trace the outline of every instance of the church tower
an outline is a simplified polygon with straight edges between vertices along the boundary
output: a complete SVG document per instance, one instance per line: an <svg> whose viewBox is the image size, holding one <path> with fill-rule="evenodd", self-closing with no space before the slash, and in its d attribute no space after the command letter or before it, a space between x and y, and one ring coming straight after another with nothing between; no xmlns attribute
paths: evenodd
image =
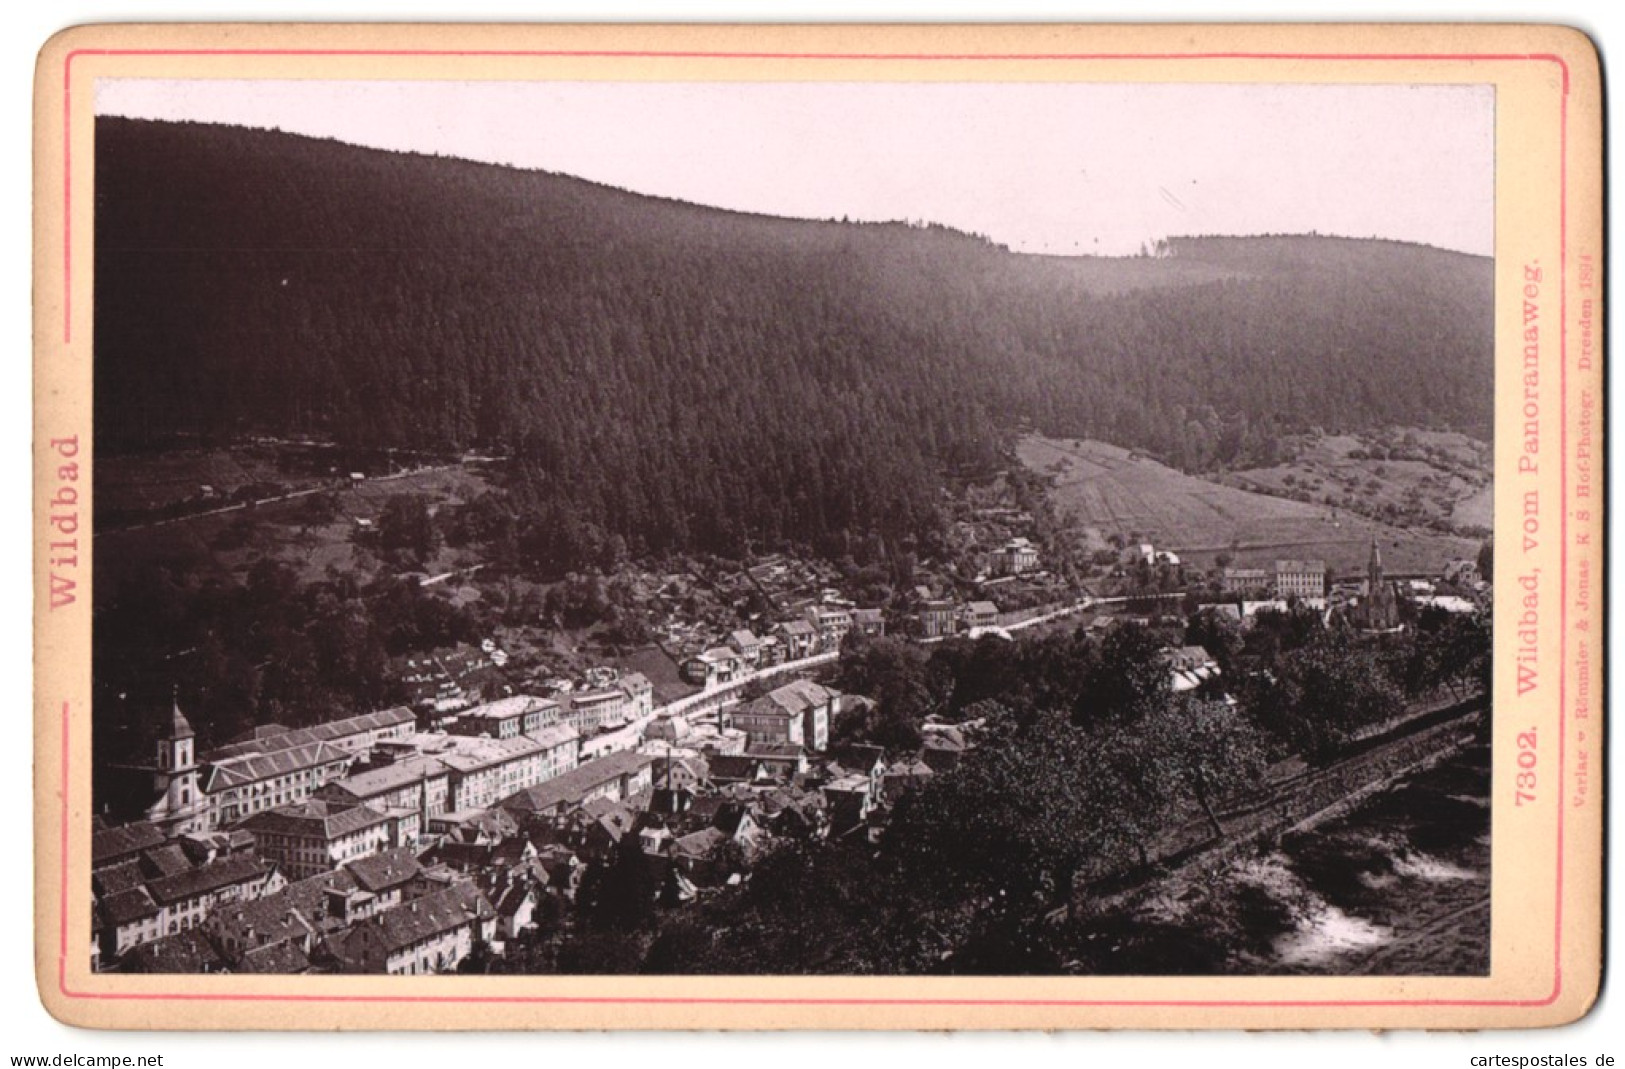
<svg viewBox="0 0 1625 1069"><path fill-rule="evenodd" d="M1374 599L1379 596L1378 591L1382 589L1384 584L1383 568L1380 551L1377 541L1374 537L1371 543L1371 550L1368 567L1368 595Z"/></svg>
<svg viewBox="0 0 1625 1069"><path fill-rule="evenodd" d="M1367 594L1363 608L1363 622L1366 629L1374 631L1390 631L1399 628L1400 621L1398 601L1392 586L1386 581L1379 546L1373 537L1368 567Z"/></svg>
<svg viewBox="0 0 1625 1069"><path fill-rule="evenodd" d="M178 699L173 704L168 734L157 741L157 763L154 779L155 793L159 795L148 811L148 819L175 832L203 829L200 817L203 809L199 770L195 760L195 732L179 706Z"/></svg>

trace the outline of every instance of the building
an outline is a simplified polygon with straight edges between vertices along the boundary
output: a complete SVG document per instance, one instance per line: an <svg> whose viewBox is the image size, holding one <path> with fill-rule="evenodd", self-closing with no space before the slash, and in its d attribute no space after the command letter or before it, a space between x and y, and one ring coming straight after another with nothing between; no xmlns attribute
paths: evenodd
<svg viewBox="0 0 1625 1069"><path fill-rule="evenodd" d="M990 555L988 561L988 570L995 575L1017 575L1037 569L1039 564L1039 551L1028 539L1019 537L1012 539L999 549Z"/></svg>
<svg viewBox="0 0 1625 1069"><path fill-rule="evenodd" d="M412 712L402 708L359 715L304 729L290 730L277 725L263 725L237 741L209 752L200 764L194 755L195 733L176 704L167 736L158 742L157 762L152 771L156 800L147 807L144 819L165 831L206 833L236 824L248 816L280 806L302 802L327 783L342 777L356 758L378 744L410 737L416 727Z"/></svg>
<svg viewBox="0 0 1625 1069"><path fill-rule="evenodd" d="M992 601L972 601L965 606L963 617L966 628L983 628L997 626L998 612L997 607Z"/></svg>
<svg viewBox="0 0 1625 1069"><path fill-rule="evenodd" d="M210 761L203 773L203 789L208 799L206 830L236 825L244 818L276 807L304 802L322 786L344 776L355 760L355 754L318 739L294 747L266 752L251 752L232 757Z"/></svg>
<svg viewBox="0 0 1625 1069"><path fill-rule="evenodd" d="M681 667L681 674L686 681L709 688L729 684L748 671L748 666L734 650L727 646L716 646L708 649L684 661Z"/></svg>
<svg viewBox="0 0 1625 1069"><path fill-rule="evenodd" d="M759 666L762 650L762 640L752 632L746 629L740 629L730 633L727 644L750 668Z"/></svg>
<svg viewBox="0 0 1625 1069"><path fill-rule="evenodd" d="M397 707L336 720L303 729L290 730L267 724L254 732L250 737L216 749L207 755L209 761L215 763L243 755L272 753L306 746L315 742L322 742L353 755L364 754L381 742L405 740L416 731L416 717L409 708Z"/></svg>
<svg viewBox="0 0 1625 1069"><path fill-rule="evenodd" d="M425 826L429 817L445 812L449 808L451 769L433 757L415 755L397 759L382 754L376 763L368 766L354 765L349 774L322 787L313 794L316 799L347 805L367 805L378 811L409 810L417 812Z"/></svg>
<svg viewBox="0 0 1625 1069"><path fill-rule="evenodd" d="M626 692L617 686L603 689L579 691L565 697L562 707L562 721L576 730L580 736L591 736L623 725L631 719L631 702Z"/></svg>
<svg viewBox="0 0 1625 1069"><path fill-rule="evenodd" d="M884 635L885 631L884 617L882 611L876 608L856 609L853 614L853 627L860 633L868 637L876 637Z"/></svg>
<svg viewBox="0 0 1625 1069"><path fill-rule="evenodd" d="M491 904L471 881L461 881L441 890L411 899L357 924L335 941L335 953L344 972L398 975L425 975L451 971L481 943L489 943L496 935L496 913Z"/></svg>
<svg viewBox="0 0 1625 1069"><path fill-rule="evenodd" d="M846 635L851 631L854 625L854 611L846 606L831 604L821 604L808 607L806 618L817 634L818 643L821 648L827 650L839 648Z"/></svg>
<svg viewBox="0 0 1625 1069"><path fill-rule="evenodd" d="M1224 593L1238 595L1256 594L1271 590L1273 586L1272 574L1267 570L1260 568L1225 568L1222 574L1222 585Z"/></svg>
<svg viewBox="0 0 1625 1069"><path fill-rule="evenodd" d="M822 751L828 747L830 725L834 718L835 704L840 697L838 692L807 680L797 680L784 685L753 701L736 707L727 713L733 726L745 732L753 748L760 743L788 743L806 747L814 751Z"/></svg>
<svg viewBox="0 0 1625 1069"><path fill-rule="evenodd" d="M537 782L544 782L575 769L580 762L581 741L579 732L571 724L560 723L526 735L541 748L539 773Z"/></svg>
<svg viewBox="0 0 1625 1069"><path fill-rule="evenodd" d="M495 804L520 819L532 814L550 817L560 816L595 799L624 800L652 789L655 756L628 751L622 751L588 762L571 771L542 783L529 786L503 798Z"/></svg>
<svg viewBox="0 0 1625 1069"><path fill-rule="evenodd" d="M789 661L799 660L811 656L817 652L818 634L812 624L805 620L792 620L779 625L778 636L785 650L785 659Z"/></svg>
<svg viewBox="0 0 1625 1069"><path fill-rule="evenodd" d="M627 712L629 719L640 720L653 716L653 685L646 676L638 672L631 672L621 675L618 686L626 694L628 701Z"/></svg>
<svg viewBox="0 0 1625 1069"><path fill-rule="evenodd" d="M195 733L176 700L172 708L170 730L167 736L158 740L152 790L157 797L144 814L147 821L159 829L175 832L210 829L208 799L204 796L194 752Z"/></svg>
<svg viewBox="0 0 1625 1069"><path fill-rule="evenodd" d="M1326 595L1326 570L1324 561L1314 560L1277 560L1274 567L1274 593L1276 598L1319 599Z"/></svg>
<svg viewBox="0 0 1625 1069"><path fill-rule="evenodd" d="M278 868L253 856L228 858L158 876L103 896L98 903L101 936L100 953L103 960L116 959L137 946L198 926L216 908L229 903L248 901L280 890L287 882Z"/></svg>
<svg viewBox="0 0 1625 1069"><path fill-rule="evenodd" d="M944 599L932 599L924 602L921 606L918 614L924 637L933 638L950 636L956 632L958 615L954 602Z"/></svg>
<svg viewBox="0 0 1625 1069"><path fill-rule="evenodd" d="M494 739L508 739L539 731L544 727L558 722L561 716L561 705L556 701L528 695L516 695L469 709L460 713L448 725L447 730L456 734L468 736L487 736Z"/></svg>
<svg viewBox="0 0 1625 1069"><path fill-rule="evenodd" d="M526 736L510 739L471 738L458 736L426 736L427 744L423 752L434 757L450 770L448 810L457 811L488 808L501 798L515 791L542 781L545 767L559 761L557 753L544 760L545 744Z"/></svg>
<svg viewBox="0 0 1625 1069"><path fill-rule="evenodd" d="M1401 629L1399 600L1392 583L1386 579L1377 541L1372 539L1364 597L1350 610L1350 618L1358 629L1373 632L1390 632Z"/></svg>
<svg viewBox="0 0 1625 1069"><path fill-rule="evenodd" d="M1219 676L1220 669L1217 663L1203 646L1188 645L1181 647L1162 650L1162 657L1169 669L1171 690L1177 694L1197 689L1207 681Z"/></svg>
<svg viewBox="0 0 1625 1069"><path fill-rule="evenodd" d="M260 856L277 864L292 880L301 880L400 844L402 819L364 805L347 805L314 799L295 805L287 805L249 817L240 827L254 834Z"/></svg>

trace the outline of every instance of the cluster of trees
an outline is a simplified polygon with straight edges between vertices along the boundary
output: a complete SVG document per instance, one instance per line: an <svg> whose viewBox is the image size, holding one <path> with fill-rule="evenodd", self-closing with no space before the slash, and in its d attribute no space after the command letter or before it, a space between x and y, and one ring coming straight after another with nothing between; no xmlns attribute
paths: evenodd
<svg viewBox="0 0 1625 1069"><path fill-rule="evenodd" d="M311 433L353 448L494 449L515 457L513 552L565 571L621 554L690 549L738 556L748 545L798 539L833 557L876 534L897 554L937 530L942 473L992 470L1014 428L1107 439L1157 452L1189 470L1269 461L1283 419L1335 428L1392 424L1488 427L1491 415L1490 261L1393 243L1307 238L1208 239L1179 242L1178 255L1122 261L1021 256L944 228L784 221L641 197L566 177L365 149L264 131L103 118L97 124L97 446L105 451L161 445L174 434Z"/></svg>
<svg viewBox="0 0 1625 1069"><path fill-rule="evenodd" d="M142 759L165 719L173 692L199 732L200 750L222 742L258 724L273 722L296 728L393 703L402 697L392 689L387 668L390 658L478 640L481 631L470 613L420 588L415 581L386 577L364 586L341 574L303 586L293 568L268 560L253 566L243 583L200 582L162 565L141 570L120 584L99 587L93 635L96 767Z"/></svg>

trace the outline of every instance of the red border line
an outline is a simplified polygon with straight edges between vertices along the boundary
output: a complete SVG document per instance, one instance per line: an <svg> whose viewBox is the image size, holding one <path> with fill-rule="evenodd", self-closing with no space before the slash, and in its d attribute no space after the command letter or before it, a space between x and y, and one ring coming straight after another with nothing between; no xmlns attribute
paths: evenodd
<svg viewBox="0 0 1625 1069"><path fill-rule="evenodd" d="M1568 105L1571 71L1562 56L1548 53L1444 54L1273 53L1220 52L1207 53L918 54L564 50L173 49L80 49L69 52L64 60L64 342L71 342L71 119L71 67L78 56L379 56L424 57L755 59L859 61L1045 61L1183 60L1554 62L1561 70L1559 230L1560 326L1559 344L1561 488L1559 726L1558 763L1559 784L1566 770L1567 572L1567 320L1566 309ZM65 998L87 1000L259 1002L550 1004L893 1006L993 1007L1000 1006L1129 1008L1138 1007L1246 1008L1391 1007L1541 1007L1555 1003L1562 990L1565 816L1560 789L1557 804L1557 883L1554 938L1554 982L1550 995L1539 999L1242 1000L901 999L883 998L728 998L676 997L324 995L230 993L100 992L72 990L67 983L68 937L69 758L70 702L62 702L60 909L58 989Z"/></svg>
<svg viewBox="0 0 1625 1069"><path fill-rule="evenodd" d="M1559 237L1560 321L1559 329L1560 449L1559 461L1560 479L1560 612L1558 702L1559 718L1557 824L1557 887L1554 926L1554 994L1561 990L1564 894L1565 822L1567 803L1564 793L1566 778L1567 707L1566 703L1568 617L1568 472L1567 307L1567 157L1568 110L1567 69L1565 65L1565 90L1560 99L1560 161Z"/></svg>

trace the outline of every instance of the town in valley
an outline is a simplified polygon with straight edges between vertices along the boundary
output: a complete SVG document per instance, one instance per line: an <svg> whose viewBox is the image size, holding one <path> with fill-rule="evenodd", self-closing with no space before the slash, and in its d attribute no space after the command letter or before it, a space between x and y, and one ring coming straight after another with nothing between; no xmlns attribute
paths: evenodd
<svg viewBox="0 0 1625 1069"><path fill-rule="evenodd" d="M1470 241L1354 227L1352 238L1246 223L1105 253L1023 249L937 222L787 217L637 193L560 173L116 109L113 85L97 121L96 459L92 671L91 965L102 972L231 975L1487 975L1489 967L1489 725L1494 559L1492 261ZM1433 107L1431 89L1370 106L1385 136L1407 136L1394 108ZM1487 100L1439 91L1439 112L1487 127Z"/></svg>

